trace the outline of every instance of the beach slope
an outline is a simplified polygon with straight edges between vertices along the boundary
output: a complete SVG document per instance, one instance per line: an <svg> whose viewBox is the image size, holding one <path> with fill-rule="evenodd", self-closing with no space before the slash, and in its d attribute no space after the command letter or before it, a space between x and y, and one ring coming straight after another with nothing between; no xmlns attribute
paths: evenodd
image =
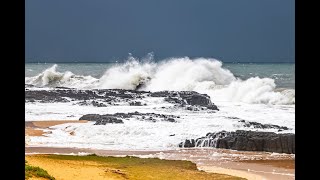
<svg viewBox="0 0 320 180"><path fill-rule="evenodd" d="M244 178L214 173L209 173L198 170L195 164L189 161L171 160L163 160L155 158L140 158L128 156L126 157L103 157L94 155L82 156L60 155L27 155L26 159L31 166L38 166L44 169L56 179L88 179L86 180L92 179L96 180L103 179L156 179L169 179L173 180L196 179L200 180L205 179L232 180L239 180Z"/></svg>

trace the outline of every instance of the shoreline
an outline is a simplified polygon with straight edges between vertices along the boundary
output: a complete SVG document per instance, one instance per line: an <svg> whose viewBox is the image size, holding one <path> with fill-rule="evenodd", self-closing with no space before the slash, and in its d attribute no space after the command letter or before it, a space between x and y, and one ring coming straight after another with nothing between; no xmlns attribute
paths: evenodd
<svg viewBox="0 0 320 180"><path fill-rule="evenodd" d="M70 123L85 123L89 121L83 120L44 120L42 121L25 121L25 136L44 136L45 133L50 133L50 131L48 132L44 132L44 130L50 130L50 127L53 126L61 124Z"/></svg>
<svg viewBox="0 0 320 180"><path fill-rule="evenodd" d="M125 157L114 157L110 156L106 157L93 155L83 156L57 155L51 155L48 154L44 155L29 155L25 157L26 163L29 167L41 167L48 175L57 179L110 179L115 180L134 179L138 180L143 179L168 179L177 180L194 179L205 180L209 179L232 180L242 180L246 179L238 176L233 176L225 174L213 173L203 171L198 169L195 163L189 161L177 160L179 161L168 160L164 160L157 158L141 158L129 156ZM34 173L30 176L36 177L40 177L38 173ZM28 174L31 174L30 169Z"/></svg>
<svg viewBox="0 0 320 180"><path fill-rule="evenodd" d="M28 156L35 154L58 154L71 155L96 154L99 156L113 156L117 157L132 156L143 158L152 158L152 157L169 160L189 160L196 164L198 169L203 171L241 177L248 179L294 179L295 177L294 170L295 172L295 155L263 152L239 151L225 149L203 148L183 148L175 150L157 151L140 150L136 151L114 150L101 150L97 149L75 148L45 147L31 146L25 145L25 155ZM56 125L66 123L85 123L89 121L72 120L64 121L52 121L26 121L25 124L26 131L24 136L44 136L44 130L50 130L50 127Z"/></svg>
<svg viewBox="0 0 320 180"><path fill-rule="evenodd" d="M116 157L135 156L141 158L152 158L157 157L161 159L172 160L188 160L196 164L198 169L207 172L223 174L245 178L249 180L251 179L255 180L260 179L295 179L294 170L294 160L287 157L281 159L275 160L276 158L270 160L266 159L260 160L225 160L225 157L231 156L231 157L238 153L246 154L248 152L239 152L241 151L233 152L229 151L229 155L226 149L221 151L214 149L211 151L218 151L218 153L224 152L223 157L214 159L197 161L196 158L200 158L194 154L203 150L197 150L185 149L183 153L176 150L164 151L136 151L102 150L74 148L66 148L44 147L25 147L26 156L37 154L50 154L73 155L77 155L96 154L99 156L112 156ZM276 165L279 161L282 161L285 160L286 165L292 168L285 168L285 166L280 167ZM189 152L189 157L193 156L194 159L190 158L186 158L186 156L182 156L180 155L187 152ZM259 153L252 153L251 151L252 156ZM169 156L165 156L166 153Z"/></svg>

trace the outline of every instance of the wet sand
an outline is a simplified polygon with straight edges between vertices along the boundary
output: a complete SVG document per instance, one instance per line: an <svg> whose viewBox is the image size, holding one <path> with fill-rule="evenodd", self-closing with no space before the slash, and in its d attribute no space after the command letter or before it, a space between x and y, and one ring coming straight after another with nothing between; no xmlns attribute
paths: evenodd
<svg viewBox="0 0 320 180"><path fill-rule="evenodd" d="M45 147L33 147L26 145L25 150L26 155L31 154L69 154L94 153L101 156L137 156L142 158L155 157L171 160L188 160L197 164L198 169L209 172L226 174L234 176L237 176L249 179L268 179L287 180L295 179L295 161L294 155L274 153L260 152L237 151L224 149L204 148L189 148L175 150L161 151L132 151L110 150L85 149L77 148L67 148ZM32 136L43 135L43 129L50 129L50 126L66 123L84 123L88 121L33 121L31 122L26 122L26 136Z"/></svg>
<svg viewBox="0 0 320 180"><path fill-rule="evenodd" d="M48 129L50 129L51 126L53 126L66 123L85 123L89 121L83 120L71 120L65 121L57 120L55 121L26 121L25 124L25 136L42 136L45 134L43 130Z"/></svg>
<svg viewBox="0 0 320 180"><path fill-rule="evenodd" d="M292 160L288 160L285 159L281 160L244 160L239 162L250 163L261 164L273 166L281 168L290 169L295 169L295 163L291 161L294 161Z"/></svg>
<svg viewBox="0 0 320 180"><path fill-rule="evenodd" d="M25 123L25 127L36 128L50 128L48 127L53 126L66 123L85 123L89 121L83 120L64 120L66 121L58 120L45 120L43 121L26 121Z"/></svg>

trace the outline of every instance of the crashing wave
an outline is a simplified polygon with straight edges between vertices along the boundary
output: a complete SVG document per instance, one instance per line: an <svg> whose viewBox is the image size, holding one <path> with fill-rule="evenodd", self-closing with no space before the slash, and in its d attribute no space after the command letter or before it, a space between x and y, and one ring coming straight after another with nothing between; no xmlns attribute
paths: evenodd
<svg viewBox="0 0 320 180"><path fill-rule="evenodd" d="M252 103L275 104L295 104L295 90L291 89L287 89L280 91L276 90L276 85L273 79L254 77L244 80L235 77L229 70L222 67L222 62L211 58L201 58L191 59L187 57L166 59L156 63L149 59L143 61L130 57L126 63L115 65L106 70L103 76L99 79L89 76L76 75L69 71L61 72L56 71L57 65L52 66L36 76L26 78L26 84L30 84L42 87L55 87L60 86L83 89L122 89L135 90L158 91L166 90L183 91L195 91L208 94L216 101L226 101Z"/></svg>
<svg viewBox="0 0 320 180"><path fill-rule="evenodd" d="M58 86L74 88L94 88L96 83L99 81L95 78L90 76L86 76L76 75L69 71L63 72L64 73L59 72L55 69L57 69L58 65L56 64L51 67L45 70L36 76L32 77L26 77L25 79L25 83L37 86L44 87L58 87Z"/></svg>

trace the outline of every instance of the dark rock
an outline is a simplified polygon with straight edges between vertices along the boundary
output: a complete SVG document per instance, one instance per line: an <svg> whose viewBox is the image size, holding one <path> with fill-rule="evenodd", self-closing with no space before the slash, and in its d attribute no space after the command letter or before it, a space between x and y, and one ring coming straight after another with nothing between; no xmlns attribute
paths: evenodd
<svg viewBox="0 0 320 180"><path fill-rule="evenodd" d="M93 106L98 107L106 107L106 105L102 103L100 103L96 101L93 101L91 102Z"/></svg>
<svg viewBox="0 0 320 180"><path fill-rule="evenodd" d="M192 91L181 91L177 92L171 91L162 91L158 92L155 92L151 93L150 97L162 97L167 96L164 100L168 102L180 105L180 106L184 106L188 105L193 106L206 107L207 109L214 110L219 110L216 105L214 105L211 101L209 96L205 94L200 94L196 92ZM193 110L195 109L187 108L189 110Z"/></svg>
<svg viewBox="0 0 320 180"><path fill-rule="evenodd" d="M181 105L182 106L186 105L185 101L184 101L181 99L180 98L166 97L164 100L171 103L176 104L174 103Z"/></svg>
<svg viewBox="0 0 320 180"><path fill-rule="evenodd" d="M95 124L93 125L106 125L108 123L122 123L124 122L120 119L119 119L112 117L106 117L100 120L97 120Z"/></svg>
<svg viewBox="0 0 320 180"><path fill-rule="evenodd" d="M146 77L146 78L140 80L138 85L136 86L135 90L139 90L144 87L146 83L150 81L152 79L150 77Z"/></svg>
<svg viewBox="0 0 320 180"><path fill-rule="evenodd" d="M191 107L187 107L186 110L194 111L193 110L193 108Z"/></svg>
<svg viewBox="0 0 320 180"><path fill-rule="evenodd" d="M201 94L193 91L162 91L158 92L138 91L133 90L113 89L105 89L83 90L68 88L64 87L60 87L52 90L30 90L29 88L25 88L25 102L30 102L35 101L45 103L58 102L81 101L87 101L91 100L91 103L79 103L84 105L89 104L99 107L104 107L106 104L96 102L98 101L102 101L115 106L119 102L129 102L130 105L135 106L142 106L142 102L134 100L141 99L148 96L155 97L163 97L165 101L172 103L176 105L175 107L179 107L192 106L194 110L203 110L207 109L212 110L219 110L216 105L212 103L209 96L205 94Z"/></svg>
<svg viewBox="0 0 320 180"><path fill-rule="evenodd" d="M100 103L96 101L89 101L83 100L85 101L81 101L77 103L74 103L82 106L86 106L91 105L97 107L106 107L108 106L103 103Z"/></svg>
<svg viewBox="0 0 320 180"><path fill-rule="evenodd" d="M206 107L211 110L219 110L217 106L213 104L209 105Z"/></svg>
<svg viewBox="0 0 320 180"><path fill-rule="evenodd" d="M90 114L84 115L78 120L84 120L95 121L99 124L114 123L123 123L122 119L136 118L137 120L146 121L156 122L159 121L176 122L177 121L173 118L177 118L178 117L173 115L169 115L150 113L140 113L136 111L137 112L125 113L106 114L102 115L96 114Z"/></svg>
<svg viewBox="0 0 320 180"><path fill-rule="evenodd" d="M142 91L120 90L113 90L109 89L101 90L81 90L71 89L65 88L65 89L43 90L26 90L25 93L25 98L27 102L32 99L37 101L48 102L64 102L65 98L69 98L73 100L86 100L101 99L107 102L116 102L122 99L124 100L131 99L141 98L141 94L145 93L147 93Z"/></svg>
<svg viewBox="0 0 320 180"><path fill-rule="evenodd" d="M262 124L257 122L253 122L242 120L237 121L240 122L241 122L244 127L251 127L261 129L278 129L278 131L289 130L289 128L284 126L280 126L271 124Z"/></svg>
<svg viewBox="0 0 320 180"><path fill-rule="evenodd" d="M167 118L166 121L173 122L175 122L175 119L171 118Z"/></svg>
<svg viewBox="0 0 320 180"><path fill-rule="evenodd" d="M132 101L134 102L130 102L129 105L132 106L142 106L142 103L138 101Z"/></svg>
<svg viewBox="0 0 320 180"><path fill-rule="evenodd" d="M196 105L203 106L207 106L211 105L211 102L210 97L200 94L193 94L187 95L185 94L181 97L186 100L189 105Z"/></svg>
<svg viewBox="0 0 320 180"><path fill-rule="evenodd" d="M191 140L185 140L185 142L179 144L179 147L185 147L186 143L190 147L211 147L229 149L245 151L262 151L295 154L295 134L290 133L282 134L278 134L271 132L246 131L241 130L237 130L236 132L229 132L223 131L215 133L209 133L204 137L199 138L195 140L194 139ZM196 142L192 143L192 140Z"/></svg>
<svg viewBox="0 0 320 180"><path fill-rule="evenodd" d="M179 145L179 147L189 148L190 147L195 147L195 140L194 139L188 140L188 139L184 141L186 142L181 142Z"/></svg>
<svg viewBox="0 0 320 180"><path fill-rule="evenodd" d="M83 116L78 120L86 120L91 121L95 121L97 122L93 125L106 125L108 123L122 123L124 122L120 119L110 116L106 115L92 114L88 114Z"/></svg>

